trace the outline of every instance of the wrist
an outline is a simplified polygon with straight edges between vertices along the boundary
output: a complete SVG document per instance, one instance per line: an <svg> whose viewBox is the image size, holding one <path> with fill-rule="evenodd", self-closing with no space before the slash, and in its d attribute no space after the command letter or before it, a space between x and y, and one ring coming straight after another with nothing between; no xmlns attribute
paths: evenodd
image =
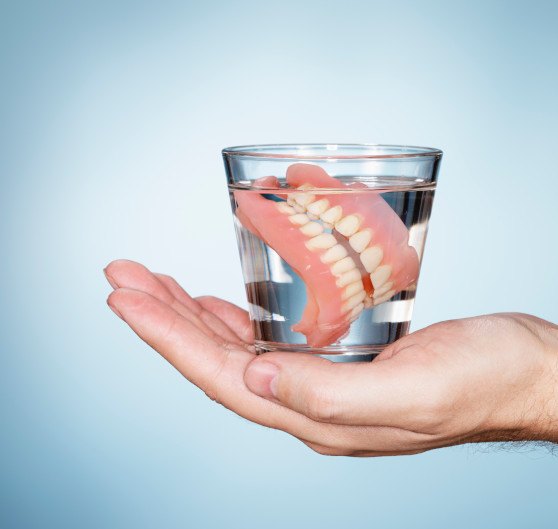
<svg viewBox="0 0 558 529"><path fill-rule="evenodd" d="M558 442L558 327L546 321L534 317L521 314L513 314L514 325L508 329L507 335L511 337L509 347L513 350L513 343L517 344L516 353L509 358L514 368L501 372L505 382L504 397L485 429L484 440L503 441L545 441Z"/></svg>
<svg viewBox="0 0 558 529"><path fill-rule="evenodd" d="M541 386L541 412L535 424L533 433L536 439L558 442L558 327L554 326L546 329L543 347L543 353L545 360L545 374Z"/></svg>

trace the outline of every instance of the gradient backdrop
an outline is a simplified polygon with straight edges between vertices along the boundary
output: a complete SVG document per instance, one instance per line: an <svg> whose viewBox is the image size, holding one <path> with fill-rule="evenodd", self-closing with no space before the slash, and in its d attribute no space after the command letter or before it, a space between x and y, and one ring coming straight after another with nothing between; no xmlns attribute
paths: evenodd
<svg viewBox="0 0 558 529"><path fill-rule="evenodd" d="M3 2L0 17L1 91L0 292L1 379L0 528L370 528L558 528L558 458L544 447L465 446L394 459L325 458L285 434L251 424L213 403L142 343L104 304L109 290L101 270L110 260L123 257L141 261L155 270L172 274L194 294L211 293L244 305L244 294L219 149L232 144L311 141L403 143L441 147L445 152L414 317L415 330L438 320L512 309L558 321L557 168L557 4L553 2L328 2L260 2L20 1Z"/></svg>

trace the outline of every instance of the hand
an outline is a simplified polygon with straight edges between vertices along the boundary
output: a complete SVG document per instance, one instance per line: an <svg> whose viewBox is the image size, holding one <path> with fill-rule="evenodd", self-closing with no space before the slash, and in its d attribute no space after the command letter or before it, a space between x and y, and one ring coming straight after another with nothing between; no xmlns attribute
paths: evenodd
<svg viewBox="0 0 558 529"><path fill-rule="evenodd" d="M225 301L211 297L192 298L170 277L152 273L141 265L130 261L114 261L104 271L114 289L107 303L134 331L212 399L251 421L290 433L319 453L333 455L373 456L417 453L433 448L469 442L541 439L558 442L558 327L535 317L517 314L501 314L440 323L406 336L387 348L373 363L352 364L334 363L308 354L272 353L256 356L252 348L253 336L248 315L245 311Z"/></svg>

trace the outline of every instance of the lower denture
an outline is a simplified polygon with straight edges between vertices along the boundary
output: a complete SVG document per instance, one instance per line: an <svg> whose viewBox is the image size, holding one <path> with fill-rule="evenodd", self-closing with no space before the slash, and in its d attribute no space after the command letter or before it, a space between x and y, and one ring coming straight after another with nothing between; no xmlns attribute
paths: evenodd
<svg viewBox="0 0 558 529"><path fill-rule="evenodd" d="M419 263L416 251L408 245L408 230L396 214L379 194L373 193L364 185L362 193L358 193L359 185L348 186L330 176L319 166L307 164L292 164L287 171L287 183L298 192L288 194L286 202L274 202L263 197L259 194L241 191L234 193L237 204L236 214L242 224L277 252L305 282L307 289L307 304L301 319L292 329L305 335L309 346L322 347L335 343L348 333L351 323L357 319L365 308L383 303L415 282L418 276ZM256 186L279 189L279 182L274 176L255 181ZM338 189L351 189L350 193L315 194L310 191L317 188ZM324 227L332 229L332 233L324 232Z"/></svg>

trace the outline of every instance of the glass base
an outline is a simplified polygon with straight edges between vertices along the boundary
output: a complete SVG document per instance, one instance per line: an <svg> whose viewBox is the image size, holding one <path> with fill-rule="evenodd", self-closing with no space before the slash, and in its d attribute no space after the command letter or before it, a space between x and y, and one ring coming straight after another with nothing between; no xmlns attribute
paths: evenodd
<svg viewBox="0 0 558 529"><path fill-rule="evenodd" d="M255 340L255 346L256 354L262 354L268 352L287 352L313 354L334 362L370 362L388 346L386 345L373 345L351 346L334 345L321 348L313 348L303 344L290 344L265 341L266 342Z"/></svg>

